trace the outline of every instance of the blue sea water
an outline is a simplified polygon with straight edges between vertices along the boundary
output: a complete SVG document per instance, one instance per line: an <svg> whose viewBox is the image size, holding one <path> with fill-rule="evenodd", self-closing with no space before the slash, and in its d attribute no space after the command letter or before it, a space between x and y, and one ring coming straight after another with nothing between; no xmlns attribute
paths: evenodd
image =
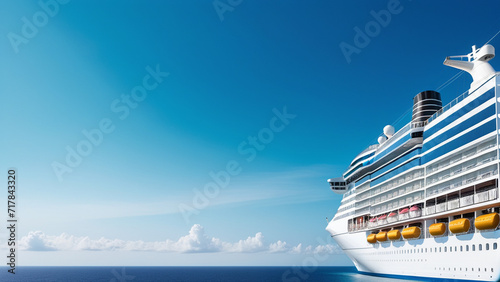
<svg viewBox="0 0 500 282"><path fill-rule="evenodd" d="M228 281L274 281L289 282L312 281L341 281L345 282L356 281L370 281L378 282L385 281L389 282L408 281L399 279L377 277L358 273L354 267L316 267L312 268L296 267L27 267L16 267L16 274L7 273L8 268L0 267L0 281L21 281L25 282L34 281L70 281L74 282L83 281L121 282L128 281L133 282L146 281L150 282L161 281L183 281L187 282L202 281L218 281L223 282Z"/></svg>

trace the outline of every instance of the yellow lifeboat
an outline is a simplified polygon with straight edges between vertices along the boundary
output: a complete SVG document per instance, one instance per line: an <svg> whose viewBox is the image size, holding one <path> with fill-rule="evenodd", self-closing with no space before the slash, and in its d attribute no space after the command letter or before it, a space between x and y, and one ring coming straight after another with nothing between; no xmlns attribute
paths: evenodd
<svg viewBox="0 0 500 282"><path fill-rule="evenodd" d="M429 226L429 233L433 236L438 236L443 235L446 231L446 225L443 223L435 223Z"/></svg>
<svg viewBox="0 0 500 282"><path fill-rule="evenodd" d="M453 233L463 233L468 231L470 227L470 223L469 219L465 218L460 218L455 220L454 220L449 223L449 230Z"/></svg>
<svg viewBox="0 0 500 282"><path fill-rule="evenodd" d="M372 243L372 244L377 242L376 236L377 235L373 233L373 234L368 235L367 238L367 242Z"/></svg>
<svg viewBox="0 0 500 282"><path fill-rule="evenodd" d="M387 236L389 240L399 240L401 237L401 232L399 230L395 229L396 230L392 230L387 233Z"/></svg>
<svg viewBox="0 0 500 282"><path fill-rule="evenodd" d="M402 234L402 236L406 239L411 239L420 237L421 231L419 227L413 226L411 227L410 227L403 229Z"/></svg>
<svg viewBox="0 0 500 282"><path fill-rule="evenodd" d="M477 229L482 230L495 229L498 225L500 222L500 217L498 213L492 213L488 214L482 215L476 218L474 224Z"/></svg>
<svg viewBox="0 0 500 282"><path fill-rule="evenodd" d="M380 242L388 241L387 240L387 232L383 231L382 231L377 234L376 235L376 240Z"/></svg>

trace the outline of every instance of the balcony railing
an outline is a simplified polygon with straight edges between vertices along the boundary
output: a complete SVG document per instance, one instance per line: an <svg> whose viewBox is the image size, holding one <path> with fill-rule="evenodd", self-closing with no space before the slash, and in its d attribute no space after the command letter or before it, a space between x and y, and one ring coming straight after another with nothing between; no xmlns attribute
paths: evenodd
<svg viewBox="0 0 500 282"><path fill-rule="evenodd" d="M433 167L427 172L428 174L445 168L464 159L466 159L476 154L480 153L493 147L497 144L492 142L491 143L487 143L482 145L477 147L477 148L472 150L469 152L464 153L460 156L455 157L455 159L447 160L446 163L442 163L435 167Z"/></svg>
<svg viewBox="0 0 500 282"><path fill-rule="evenodd" d="M496 200L498 197L498 188L495 188L473 194L464 196L433 205L425 208L426 215L430 215L433 214L447 211L483 202L487 201Z"/></svg>

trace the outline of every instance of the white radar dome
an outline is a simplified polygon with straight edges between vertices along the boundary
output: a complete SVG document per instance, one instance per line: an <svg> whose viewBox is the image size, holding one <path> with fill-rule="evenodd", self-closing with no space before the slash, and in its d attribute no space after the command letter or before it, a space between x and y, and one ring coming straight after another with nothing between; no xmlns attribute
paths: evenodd
<svg viewBox="0 0 500 282"><path fill-rule="evenodd" d="M390 125L386 125L383 130L384 134L385 135L389 138L393 136L395 132L395 131L394 127Z"/></svg>
<svg viewBox="0 0 500 282"><path fill-rule="evenodd" d="M378 143L380 144L384 143L387 139L387 137L385 136L382 136L378 137Z"/></svg>

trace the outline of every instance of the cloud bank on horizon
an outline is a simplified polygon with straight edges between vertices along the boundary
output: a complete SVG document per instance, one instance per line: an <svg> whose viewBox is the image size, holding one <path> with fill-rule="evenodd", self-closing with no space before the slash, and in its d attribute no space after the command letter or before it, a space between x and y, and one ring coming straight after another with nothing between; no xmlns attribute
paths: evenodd
<svg viewBox="0 0 500 282"><path fill-rule="evenodd" d="M291 246L285 242L280 240L272 243L266 243L263 234L259 232L252 236L234 243L226 242L214 237L210 238L205 232L204 227L198 224L194 224L187 235L181 237L177 240L172 240L168 239L164 241L146 242L141 240L135 241L128 241L117 239L112 239L102 238L95 240L91 239L87 236L79 237L63 233L57 236L47 235L41 231L31 231L19 240L20 250L29 251L146 251L165 252L188 253L206 253L210 252L245 253L265 252L270 253L313 254L341 254L342 252L338 245L329 244L303 247L301 243L295 246Z"/></svg>

